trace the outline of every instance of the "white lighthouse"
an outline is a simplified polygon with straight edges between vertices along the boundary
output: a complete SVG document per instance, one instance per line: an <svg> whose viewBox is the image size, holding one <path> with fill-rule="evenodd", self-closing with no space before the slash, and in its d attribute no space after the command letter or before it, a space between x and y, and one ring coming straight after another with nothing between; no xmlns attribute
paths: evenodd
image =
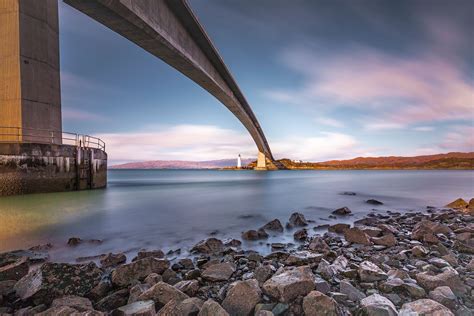
<svg viewBox="0 0 474 316"><path fill-rule="evenodd" d="M241 156L239 153L237 160L237 168L240 169L242 168L241 157Z"/></svg>

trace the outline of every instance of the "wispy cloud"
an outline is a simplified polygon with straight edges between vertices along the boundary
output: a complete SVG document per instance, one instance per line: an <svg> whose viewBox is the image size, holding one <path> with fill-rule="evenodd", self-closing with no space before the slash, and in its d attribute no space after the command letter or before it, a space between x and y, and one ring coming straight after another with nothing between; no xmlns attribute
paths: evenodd
<svg viewBox="0 0 474 316"><path fill-rule="evenodd" d="M79 121L83 120L98 121L105 121L108 119L107 118L98 114L82 110L76 109L67 108L63 108L62 111L62 116L64 120L68 120Z"/></svg>
<svg viewBox="0 0 474 316"><path fill-rule="evenodd" d="M434 127L430 126L417 126L419 127L414 127L413 129L414 131L425 132L429 132L434 130Z"/></svg>
<svg viewBox="0 0 474 316"><path fill-rule="evenodd" d="M322 117L317 117L315 120L315 122L320 124L336 128L340 128L345 126L344 125L342 121L334 119L329 117L325 117L321 116Z"/></svg>
<svg viewBox="0 0 474 316"><path fill-rule="evenodd" d="M443 136L439 142L424 146L420 148L416 151L416 154L433 154L445 152L474 152L474 126L470 125L460 125L452 128Z"/></svg>

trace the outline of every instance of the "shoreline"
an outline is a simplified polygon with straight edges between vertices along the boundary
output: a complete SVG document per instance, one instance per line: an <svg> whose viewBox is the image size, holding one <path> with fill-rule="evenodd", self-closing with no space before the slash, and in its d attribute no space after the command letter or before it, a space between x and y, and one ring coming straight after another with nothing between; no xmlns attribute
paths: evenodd
<svg viewBox="0 0 474 316"><path fill-rule="evenodd" d="M327 232L310 237L308 232L315 223L309 223L301 213L292 213L285 228L277 218L260 228L256 227L243 233L242 239L265 241L269 234L280 234L289 229L296 229L294 248L275 242L269 255L264 256L255 251L241 250L242 241L235 239L222 241L211 236L195 245L192 253L183 258L168 260L178 254L165 254L160 250L139 251L137 256L129 263L124 253L118 253L86 258L79 264L53 263L48 261L48 245L34 247L30 250L0 254L0 313L27 315L43 312L47 315L78 313L85 315L130 315L130 311L142 311L144 315L167 315L176 310L183 311L175 315L313 315L324 310L327 315L348 315L363 312L369 315L376 315L376 311L385 310L391 315L403 314L413 310L431 308L445 315L470 315L474 308L474 199L468 204L456 200L451 209L427 208L427 212L400 212L373 213L355 221L354 225L340 224L319 226ZM100 242L92 240L87 241L71 238L68 243L73 246L82 242ZM348 210L342 208L335 211L338 216L348 215ZM99 260L100 265L85 262Z"/></svg>

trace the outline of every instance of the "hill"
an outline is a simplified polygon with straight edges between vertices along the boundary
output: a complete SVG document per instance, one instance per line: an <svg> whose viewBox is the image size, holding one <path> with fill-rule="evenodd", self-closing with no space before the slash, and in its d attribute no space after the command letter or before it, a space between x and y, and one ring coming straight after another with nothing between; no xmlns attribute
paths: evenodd
<svg viewBox="0 0 474 316"><path fill-rule="evenodd" d="M192 161L170 160L162 160L139 162L134 162L111 166L110 165L109 169L216 169L228 167L236 166L236 159L220 159L222 160L199 161ZM242 165L246 165L252 162L255 159L242 159Z"/></svg>

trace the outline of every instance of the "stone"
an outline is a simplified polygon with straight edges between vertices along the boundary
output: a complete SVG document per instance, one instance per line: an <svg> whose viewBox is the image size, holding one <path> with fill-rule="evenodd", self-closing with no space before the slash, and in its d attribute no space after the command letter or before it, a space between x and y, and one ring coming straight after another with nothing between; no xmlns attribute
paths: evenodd
<svg viewBox="0 0 474 316"><path fill-rule="evenodd" d="M424 257L428 255L429 253L429 251L424 247L420 245L416 245L418 246L414 246L411 250L412 255L416 257Z"/></svg>
<svg viewBox="0 0 474 316"><path fill-rule="evenodd" d="M80 244L81 242L82 244L82 239L77 237L72 237L68 239L67 245L70 246L76 246Z"/></svg>
<svg viewBox="0 0 474 316"><path fill-rule="evenodd" d="M171 300L162 308L161 308L157 314L159 316L174 316L193 315L197 315L199 312L204 302L198 298L194 297L192 298L188 298L184 300L180 301Z"/></svg>
<svg viewBox="0 0 474 316"><path fill-rule="evenodd" d="M377 294L373 294L365 298L360 301L360 309L364 315L371 316L397 316L398 314L397 310L393 303L387 298L381 295Z"/></svg>
<svg viewBox="0 0 474 316"><path fill-rule="evenodd" d="M429 298L451 309L451 310L455 310L458 306L458 303L456 295L453 292L448 286L440 286L429 292Z"/></svg>
<svg viewBox="0 0 474 316"><path fill-rule="evenodd" d="M201 241L194 246L191 250L191 251L200 253L209 254L217 254L223 252L224 248L224 245L221 240L220 240L216 238L208 238L208 239Z"/></svg>
<svg viewBox="0 0 474 316"><path fill-rule="evenodd" d="M249 230L242 233L242 239L247 240L255 240L264 239L268 238L268 234L266 233L264 229L260 228L259 230Z"/></svg>
<svg viewBox="0 0 474 316"><path fill-rule="evenodd" d="M289 302L300 295L305 295L314 289L314 276L309 266L299 266L301 267L287 268L275 274L268 280L264 283L263 288L264 293L279 300L280 302L285 303Z"/></svg>
<svg viewBox="0 0 474 316"><path fill-rule="evenodd" d="M162 280L167 283L171 285L173 285L181 281L181 279L177 274L176 272L171 269L166 269L162 274Z"/></svg>
<svg viewBox="0 0 474 316"><path fill-rule="evenodd" d="M158 259L154 257L146 257L146 258L135 261L128 264L120 265L112 272L111 277L112 283L118 286L125 286L131 284L135 280L142 280L150 274L153 273L162 274L165 270L169 268L169 261L165 259Z"/></svg>
<svg viewBox="0 0 474 316"><path fill-rule="evenodd" d="M275 219L262 226L262 229L267 230L274 231L283 232L284 229L281 223L278 219Z"/></svg>
<svg viewBox="0 0 474 316"><path fill-rule="evenodd" d="M67 316L72 315L77 313L78 311L73 308L66 306L60 306L58 307L52 307L42 312L36 314L36 316Z"/></svg>
<svg viewBox="0 0 474 316"><path fill-rule="evenodd" d="M17 282L16 280L1 280L0 283L0 297L5 296L7 296L15 292L14 287Z"/></svg>
<svg viewBox="0 0 474 316"><path fill-rule="evenodd" d="M405 291L407 293L412 297L417 298L422 298L426 296L426 292L423 288L416 284L412 283L404 283L402 287Z"/></svg>
<svg viewBox="0 0 474 316"><path fill-rule="evenodd" d="M411 238L413 239L430 243L437 243L438 241L436 234L447 234L452 232L448 226L438 223L427 220L422 220L415 225L412 231Z"/></svg>
<svg viewBox="0 0 474 316"><path fill-rule="evenodd" d="M344 233L344 232L350 228L350 225L341 223L337 223L339 224L332 225L328 227L328 231L330 232L334 232L340 234Z"/></svg>
<svg viewBox="0 0 474 316"><path fill-rule="evenodd" d="M285 263L285 264L290 266L293 265L305 265L319 263L323 257L323 254L314 253L309 251L303 251L305 250L301 251L297 251L292 253L286 258Z"/></svg>
<svg viewBox="0 0 474 316"><path fill-rule="evenodd" d="M255 278L259 283L261 285L267 280L274 274L276 270L272 265L268 264L266 265L262 265L257 267L254 272L254 276Z"/></svg>
<svg viewBox="0 0 474 316"><path fill-rule="evenodd" d="M125 254L121 253L114 254L112 253L108 253L108 254L101 257L100 260L101 265L103 268L107 268L115 266L126 262L126 258Z"/></svg>
<svg viewBox="0 0 474 316"><path fill-rule="evenodd" d="M342 280L339 285L340 287L340 292L343 294L347 295L348 299L354 302L357 302L361 300L367 296L361 291L352 285L349 281L345 280Z"/></svg>
<svg viewBox="0 0 474 316"><path fill-rule="evenodd" d="M382 233L382 229L377 227L370 226L364 225L357 225L356 227L361 230L365 233L370 237L377 237L381 235Z"/></svg>
<svg viewBox="0 0 474 316"><path fill-rule="evenodd" d="M383 205L384 203L379 201L375 199L368 199L370 200L366 200L367 205L368 204L375 205Z"/></svg>
<svg viewBox="0 0 474 316"><path fill-rule="evenodd" d="M371 240L374 244L379 245L387 246L388 247L392 247L396 245L397 243L397 241L394 235L392 234L387 234L380 237L372 237Z"/></svg>
<svg viewBox="0 0 474 316"><path fill-rule="evenodd" d="M341 207L343 208L339 208L333 211L332 214L337 215L347 215L352 213L350 209L347 207Z"/></svg>
<svg viewBox="0 0 474 316"><path fill-rule="evenodd" d="M344 238L345 238L347 242L365 245L370 245L372 244L368 235L358 228L357 227L353 227L348 229L344 231Z"/></svg>
<svg viewBox="0 0 474 316"><path fill-rule="evenodd" d="M137 260L143 259L151 257L156 258L164 258L165 256L164 252L163 251L158 249L159 250L140 250L137 254Z"/></svg>
<svg viewBox="0 0 474 316"><path fill-rule="evenodd" d="M95 305L96 309L105 312L113 310L128 303L128 299L129 295L128 289L122 289L117 291L116 291L99 300Z"/></svg>
<svg viewBox="0 0 474 316"><path fill-rule="evenodd" d="M332 264L330 264L326 260L322 259L318 266L317 271L317 272L321 274L325 279L330 280L336 275L344 271L345 270L348 263L348 260L342 255L336 258Z"/></svg>
<svg viewBox="0 0 474 316"><path fill-rule="evenodd" d="M236 269L235 265L233 263L225 262L223 263L219 263L211 265L204 269L204 270L201 275L203 279L214 282L219 281L225 281L229 279L235 271Z"/></svg>
<svg viewBox="0 0 474 316"><path fill-rule="evenodd" d="M316 291L312 291L304 297L303 302L303 308L305 316L336 316L340 315L340 310L338 305L336 301L332 298L320 292Z"/></svg>
<svg viewBox="0 0 474 316"><path fill-rule="evenodd" d="M289 223L294 226L298 227L299 226L304 226L308 225L308 222L306 220L304 215L300 213L296 212L292 213L289 219Z"/></svg>
<svg viewBox="0 0 474 316"><path fill-rule="evenodd" d="M301 230L296 231L293 236L295 240L302 241L306 240L308 236L308 233L307 229L299 229Z"/></svg>
<svg viewBox="0 0 474 316"><path fill-rule="evenodd" d="M229 239L224 241L224 245L228 247L240 247L242 243L240 240L234 239Z"/></svg>
<svg viewBox="0 0 474 316"><path fill-rule="evenodd" d="M459 198L454 201L446 205L446 207L456 209L461 209L466 208L471 204L469 204L464 200L461 198Z"/></svg>
<svg viewBox="0 0 474 316"><path fill-rule="evenodd" d="M417 274L416 277L418 284L428 291L434 290L436 288L442 286L447 286L457 295L464 295L467 290L463 282L460 278L458 272L452 268L448 267L441 273L434 275L431 274L431 272L422 272Z"/></svg>
<svg viewBox="0 0 474 316"><path fill-rule="evenodd" d="M381 282L378 287L381 292L388 293L394 292L402 289L404 282L402 279L398 278L390 278L384 282Z"/></svg>
<svg viewBox="0 0 474 316"><path fill-rule="evenodd" d="M431 258L427 261L431 264L437 267L438 268L442 268L450 266L450 265L446 260L439 258L438 258L434 257L436 258Z"/></svg>
<svg viewBox="0 0 474 316"><path fill-rule="evenodd" d="M130 288L128 300L128 304L138 301L138 297L146 291L151 287L151 285L145 283L145 284L138 283L140 284L137 284L131 288Z"/></svg>
<svg viewBox="0 0 474 316"><path fill-rule="evenodd" d="M315 279L315 290L316 290L325 294L327 294L329 291L330 293L331 288L328 282L321 278L317 277Z"/></svg>
<svg viewBox="0 0 474 316"><path fill-rule="evenodd" d="M325 254L331 251L330 247L328 245L323 238L319 237L314 237L311 241L308 247L310 250Z"/></svg>
<svg viewBox="0 0 474 316"><path fill-rule="evenodd" d="M103 273L94 263L73 265L64 263L51 263L47 262L37 269L30 272L16 283L14 288L18 297L24 300L32 300L39 303L49 304L56 298L66 295L71 295L86 296L99 282Z"/></svg>
<svg viewBox="0 0 474 316"><path fill-rule="evenodd" d="M86 298L73 295L67 295L62 297L54 299L51 305L51 307L58 307L65 306L73 308L76 310L80 312L94 310L94 309L90 300Z"/></svg>
<svg viewBox="0 0 474 316"><path fill-rule="evenodd" d="M159 282L146 291L138 297L138 300L144 301L148 300L152 300L155 302L157 309L165 305L170 301L173 300L177 302L188 298L190 297L176 288L164 282Z"/></svg>
<svg viewBox="0 0 474 316"><path fill-rule="evenodd" d="M448 308L433 300L429 299L421 299L412 302L403 304L399 314L401 316L410 316L414 315L425 316L455 316Z"/></svg>
<svg viewBox="0 0 474 316"><path fill-rule="evenodd" d="M24 257L21 257L9 260L7 264L5 261L4 265L0 266L0 280L19 280L23 277L28 274L29 270L29 263L28 258Z"/></svg>
<svg viewBox="0 0 474 316"><path fill-rule="evenodd" d="M199 316L229 316L229 314L215 301L211 299L208 299L208 300L204 302L198 315Z"/></svg>
<svg viewBox="0 0 474 316"><path fill-rule="evenodd" d="M144 301L137 301L133 303L119 307L114 311L113 315L122 316L152 316L156 315L155 310L155 303L151 300L148 300Z"/></svg>
<svg viewBox="0 0 474 316"><path fill-rule="evenodd" d="M149 285L152 286L159 282L163 281L163 280L162 276L156 273L150 273L144 280L144 282Z"/></svg>
<svg viewBox="0 0 474 316"><path fill-rule="evenodd" d="M359 276L362 282L372 282L377 281L384 280L388 278L388 275L381 269L376 265L373 263L369 261L365 261L360 264L358 272L359 272Z"/></svg>
<svg viewBox="0 0 474 316"><path fill-rule="evenodd" d="M243 315L241 316L251 315L256 305L256 304L260 302L262 293L259 287L258 281L255 279L249 279L251 280L239 281L235 282L230 285L229 289L225 298L222 303L222 307L231 315Z"/></svg>
<svg viewBox="0 0 474 316"><path fill-rule="evenodd" d="M183 280L185 281L180 281L173 286L189 296L192 297L196 295L199 289L199 282L195 280Z"/></svg>

